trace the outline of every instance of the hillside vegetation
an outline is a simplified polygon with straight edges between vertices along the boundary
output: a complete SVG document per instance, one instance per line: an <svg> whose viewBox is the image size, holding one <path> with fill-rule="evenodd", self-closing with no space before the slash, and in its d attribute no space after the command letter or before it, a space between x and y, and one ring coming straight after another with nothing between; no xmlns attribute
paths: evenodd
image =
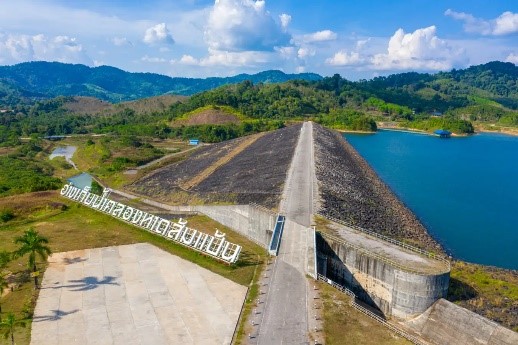
<svg viewBox="0 0 518 345"><path fill-rule="evenodd" d="M114 102L125 101L166 94L189 95L218 87L222 85L236 83L249 79L255 83L277 83L295 79L318 80L320 76L312 73L292 74L286 74L280 71L266 71L254 75L242 74L231 77L221 78L173 78L168 76L151 73L131 73L110 66L90 67L83 65L76 65L53 62L28 62L10 66L0 66L0 98L5 97L2 93L2 89L26 96L54 97L59 96L88 96Z"/></svg>
<svg viewBox="0 0 518 345"><path fill-rule="evenodd" d="M510 63L492 62L487 64L433 75L412 72L351 82L338 75L314 80L292 80L281 83L253 82L259 80L279 81L283 75L276 72L264 72L236 84L221 86L189 97L163 96L116 104L92 98L65 96L37 100L25 97L22 91L5 86L5 82L29 86L34 94L50 96L59 91L49 89L51 82L42 80L40 63L26 64L0 68L0 105L0 145L16 145L19 136L78 134L88 133L149 136L164 138L181 138L198 137L209 142L215 142L265 130L279 128L287 121L311 120L333 128L345 130L376 131L376 122L395 122L401 126L431 131L441 128L460 134L473 132L475 127L493 124L493 128L518 126L518 67ZM79 70L96 79L99 84L117 84L123 99L141 96L131 90L131 83L140 78L151 78L151 75L132 74L109 68L90 69L84 66L47 64L55 73L55 86L70 82L71 75L63 75L63 69L73 74ZM152 87L163 88L168 77L152 79ZM199 82L204 85L214 82L214 77ZM32 78L27 78L29 66L35 72Z"/></svg>

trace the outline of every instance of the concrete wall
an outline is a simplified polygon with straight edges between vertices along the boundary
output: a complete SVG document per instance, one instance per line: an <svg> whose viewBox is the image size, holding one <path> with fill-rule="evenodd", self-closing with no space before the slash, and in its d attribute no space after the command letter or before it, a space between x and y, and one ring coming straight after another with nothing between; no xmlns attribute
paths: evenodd
<svg viewBox="0 0 518 345"><path fill-rule="evenodd" d="M440 299L422 315L413 320L404 323L411 329L419 333L422 338L434 344L447 345L510 345L518 344L518 333L514 332L499 325L477 314L443 299Z"/></svg>
<svg viewBox="0 0 518 345"><path fill-rule="evenodd" d="M267 249L271 238L276 219L276 214L265 209L251 205L230 205L228 206L193 206L192 209L204 214L213 219L226 226L247 237Z"/></svg>
<svg viewBox="0 0 518 345"><path fill-rule="evenodd" d="M334 281L351 289L360 299L377 308L386 316L393 316L403 319L414 317L424 312L438 299L446 296L449 282L449 273L424 275L403 271L377 258L372 257L351 247L344 243L338 243L317 235L318 267L318 272Z"/></svg>

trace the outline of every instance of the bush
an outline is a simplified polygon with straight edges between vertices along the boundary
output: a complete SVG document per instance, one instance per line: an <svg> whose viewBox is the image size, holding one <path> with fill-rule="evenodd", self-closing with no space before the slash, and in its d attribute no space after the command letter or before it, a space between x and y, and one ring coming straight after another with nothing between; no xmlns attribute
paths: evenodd
<svg viewBox="0 0 518 345"><path fill-rule="evenodd" d="M11 220L16 217L15 216L13 212L12 211L12 210L4 210L0 211L0 220L5 223Z"/></svg>
<svg viewBox="0 0 518 345"><path fill-rule="evenodd" d="M91 193L97 194L98 195L102 195L103 191L103 188L97 181L93 180L91 184Z"/></svg>

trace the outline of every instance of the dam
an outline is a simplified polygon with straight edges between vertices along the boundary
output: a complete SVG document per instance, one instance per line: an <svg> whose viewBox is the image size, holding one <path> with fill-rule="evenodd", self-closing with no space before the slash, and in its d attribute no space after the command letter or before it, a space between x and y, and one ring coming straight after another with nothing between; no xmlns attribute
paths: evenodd
<svg viewBox="0 0 518 345"><path fill-rule="evenodd" d="M256 137L244 144L241 139L203 148L197 151L188 159L156 171L131 186L130 190L138 195L142 202L171 211L202 213L247 237L267 249L271 247L274 231L282 216L283 229L278 238L278 249L264 277L269 280L262 290L246 342L250 344L308 344L312 341L323 343L312 299L317 298L313 285L314 279L320 279L352 294L372 315L418 344L513 344L517 342L516 333L443 299L447 294L450 275L450 265L440 247L408 209L404 207L372 173L364 173L362 163L339 135L316 124L307 122ZM167 204L179 194L184 193L206 200L202 205L171 206ZM189 174L188 167L191 162L194 172ZM212 205L222 201L226 205ZM222 194L213 194L221 188ZM189 185L187 192L181 188Z"/></svg>

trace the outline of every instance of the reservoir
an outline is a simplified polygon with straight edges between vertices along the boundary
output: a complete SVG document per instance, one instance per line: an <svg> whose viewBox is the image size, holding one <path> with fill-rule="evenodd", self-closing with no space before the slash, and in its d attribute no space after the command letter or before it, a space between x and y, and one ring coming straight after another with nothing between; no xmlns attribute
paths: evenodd
<svg viewBox="0 0 518 345"><path fill-rule="evenodd" d="M518 137L499 134L483 133L467 137L444 139L427 135L393 131L380 130L375 134L344 134L345 138L360 153L383 180L396 194L420 219L435 239L439 241L452 256L466 261L512 269L518 269Z"/></svg>

